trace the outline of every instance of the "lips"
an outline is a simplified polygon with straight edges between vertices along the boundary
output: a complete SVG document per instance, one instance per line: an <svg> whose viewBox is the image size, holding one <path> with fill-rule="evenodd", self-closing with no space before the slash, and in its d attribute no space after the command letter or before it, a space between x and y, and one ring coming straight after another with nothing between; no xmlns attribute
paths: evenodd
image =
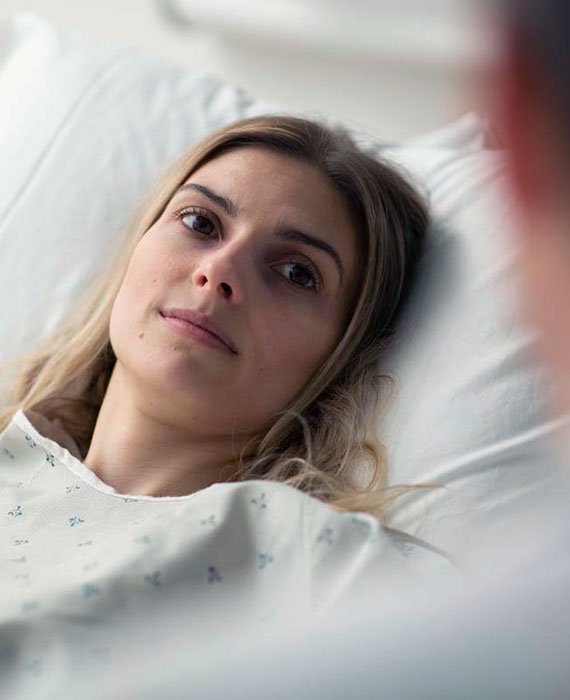
<svg viewBox="0 0 570 700"><path fill-rule="evenodd" d="M188 322L205 330L211 334L226 346L232 353L237 354L237 350L229 337L216 325L212 321L210 317L192 309L174 308L167 308L160 311L161 315L165 317L174 317Z"/></svg>

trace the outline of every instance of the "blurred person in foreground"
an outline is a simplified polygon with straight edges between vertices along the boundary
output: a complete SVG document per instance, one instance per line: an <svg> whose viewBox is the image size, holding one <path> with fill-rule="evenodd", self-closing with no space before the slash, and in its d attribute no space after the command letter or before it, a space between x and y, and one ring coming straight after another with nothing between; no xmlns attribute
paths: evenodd
<svg viewBox="0 0 570 700"><path fill-rule="evenodd" d="M499 43L500 54L495 63L495 81L490 94L490 116L503 139L518 216L516 228L520 246L521 302L542 332L540 340L543 354L559 382L559 391L555 398L559 408L570 411L570 73L570 44L567 39L570 32L570 4L565 0L502 0L499 5L503 12L498 18L502 39Z"/></svg>
<svg viewBox="0 0 570 700"><path fill-rule="evenodd" d="M256 644L240 645L208 657L192 649L192 675L186 673L189 650L165 653L158 665L135 684L123 673L111 679L121 697L152 698L161 692L170 697L185 697L191 677L192 697L353 698L443 699L472 698L569 698L570 694L570 668L567 659L570 642L570 557L567 544L570 527L568 482L560 482L558 491L526 513L520 512L504 525L503 542L486 541L488 549L480 554L487 565L483 574L464 580L462 588L440 580L432 590L399 591L371 581L370 599L362 598L310 628ZM556 409L570 410L570 85L568 70L570 63L570 5L564 0L504 0L498 7L500 44L488 106L491 117L503 139L512 186L518 208L519 266L521 282L521 303L542 332L541 350L557 379ZM515 553L510 559L497 554L510 545ZM133 651L125 651L125 661L135 658Z"/></svg>

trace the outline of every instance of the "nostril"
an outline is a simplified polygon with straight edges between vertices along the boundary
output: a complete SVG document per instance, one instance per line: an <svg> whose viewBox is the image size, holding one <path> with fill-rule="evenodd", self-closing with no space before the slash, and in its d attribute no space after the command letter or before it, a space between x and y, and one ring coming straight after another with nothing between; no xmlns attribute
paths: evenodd
<svg viewBox="0 0 570 700"><path fill-rule="evenodd" d="M221 283L221 286L225 294L225 295L229 296L231 293L231 287L226 283Z"/></svg>

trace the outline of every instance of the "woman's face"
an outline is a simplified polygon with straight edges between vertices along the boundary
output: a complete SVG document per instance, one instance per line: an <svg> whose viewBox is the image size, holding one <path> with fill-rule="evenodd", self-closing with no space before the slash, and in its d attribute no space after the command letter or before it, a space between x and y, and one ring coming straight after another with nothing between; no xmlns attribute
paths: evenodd
<svg viewBox="0 0 570 700"><path fill-rule="evenodd" d="M327 178L305 163L261 147L242 147L217 157L194 172L172 198L156 223L147 231L135 249L112 310L110 325L111 344L132 390L146 392L145 407L155 407L168 420L212 434L250 432L264 427L303 387L334 348L340 338L356 276L356 238L345 203ZM184 335L176 329L176 322L161 315L167 309L190 309L211 323L235 350L202 342L196 335Z"/></svg>

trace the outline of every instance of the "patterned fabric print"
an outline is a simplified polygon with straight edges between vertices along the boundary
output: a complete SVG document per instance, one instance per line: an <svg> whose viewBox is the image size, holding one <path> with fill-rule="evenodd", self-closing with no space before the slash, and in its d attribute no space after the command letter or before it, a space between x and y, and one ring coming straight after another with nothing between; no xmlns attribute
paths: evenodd
<svg viewBox="0 0 570 700"><path fill-rule="evenodd" d="M230 618L245 631L303 617L333 603L371 565L408 567L405 560L371 516L337 513L319 501L283 484L259 481L216 484L189 496L178 498L140 498L104 491L87 468L65 449L39 434L20 411L0 437L0 636L17 651L18 667L5 666L0 652L0 691L24 678L57 684L58 654L71 659L103 659L114 651L105 645L105 626L127 614L141 617L179 595L181 614L190 615L189 633L214 636L212 621L223 620L219 632L226 635ZM38 632L48 621L59 621L63 628L81 635L81 643L64 643L64 637L48 633L40 645Z"/></svg>

